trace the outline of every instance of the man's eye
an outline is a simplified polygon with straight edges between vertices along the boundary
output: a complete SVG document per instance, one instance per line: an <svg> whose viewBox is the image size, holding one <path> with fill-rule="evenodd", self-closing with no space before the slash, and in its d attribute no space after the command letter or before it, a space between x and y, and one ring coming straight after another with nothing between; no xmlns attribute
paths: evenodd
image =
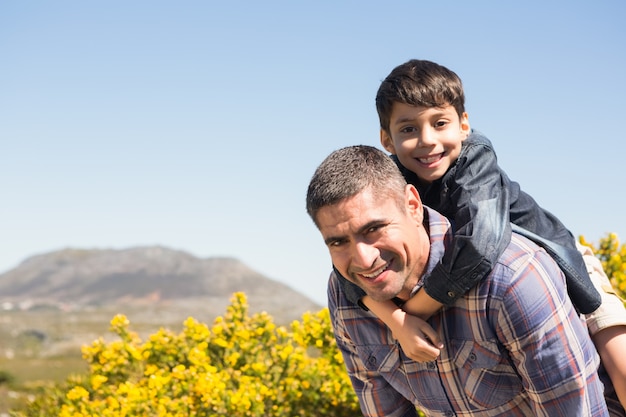
<svg viewBox="0 0 626 417"><path fill-rule="evenodd" d="M339 247L341 246L346 242L341 240L337 240L335 241L329 242L328 245L330 247Z"/></svg>
<svg viewBox="0 0 626 417"><path fill-rule="evenodd" d="M367 229L367 233L374 233L378 231L384 227L384 225L376 225Z"/></svg>

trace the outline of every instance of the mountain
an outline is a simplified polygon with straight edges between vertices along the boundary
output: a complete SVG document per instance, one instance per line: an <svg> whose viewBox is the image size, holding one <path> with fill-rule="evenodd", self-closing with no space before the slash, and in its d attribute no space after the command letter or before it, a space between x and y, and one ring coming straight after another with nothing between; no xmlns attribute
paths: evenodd
<svg viewBox="0 0 626 417"><path fill-rule="evenodd" d="M243 291L248 298L251 312L266 310L281 322L299 318L304 311L318 311L322 307L286 285L270 279L251 269L236 259L223 257L199 258L185 252L160 246L151 246L119 250L65 249L30 257L15 268L0 275L0 303L6 310L15 306L39 307L44 306L75 310L88 308L117 307L121 311L142 308L176 309L183 320L189 315L211 318L223 314L233 292Z"/></svg>

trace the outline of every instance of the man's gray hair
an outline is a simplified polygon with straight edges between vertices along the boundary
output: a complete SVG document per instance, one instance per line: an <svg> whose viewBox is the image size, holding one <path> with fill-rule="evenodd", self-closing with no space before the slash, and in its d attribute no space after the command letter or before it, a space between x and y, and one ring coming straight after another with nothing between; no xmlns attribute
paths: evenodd
<svg viewBox="0 0 626 417"><path fill-rule="evenodd" d="M308 213L317 226L317 214L322 207L334 205L359 193L370 186L375 196L394 198L401 208L404 201L404 191L407 183L394 162L383 152L375 147L363 145L356 145L343 148L332 152L317 168L309 184L306 201L306 207Z"/></svg>

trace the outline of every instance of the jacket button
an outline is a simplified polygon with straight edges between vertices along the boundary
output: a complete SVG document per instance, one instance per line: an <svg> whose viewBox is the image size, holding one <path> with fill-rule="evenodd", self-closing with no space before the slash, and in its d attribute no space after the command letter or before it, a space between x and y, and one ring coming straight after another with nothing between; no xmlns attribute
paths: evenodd
<svg viewBox="0 0 626 417"><path fill-rule="evenodd" d="M454 298L456 295L456 293L452 291L449 291L447 294L449 298Z"/></svg>

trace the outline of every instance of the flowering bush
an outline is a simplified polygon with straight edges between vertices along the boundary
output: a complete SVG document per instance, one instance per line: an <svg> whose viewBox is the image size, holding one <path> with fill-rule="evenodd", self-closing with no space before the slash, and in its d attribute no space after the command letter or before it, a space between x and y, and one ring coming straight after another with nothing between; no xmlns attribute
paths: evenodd
<svg viewBox="0 0 626 417"><path fill-rule="evenodd" d="M198 416L258 417L263 416L330 416L343 417L359 415L359 405L344 368L342 357L335 344L327 308L315 313L306 313L288 329L274 324L271 317L264 312L249 317L246 297L241 293L235 293L224 317L218 317L211 328L190 318L185 321L183 331L177 335L163 328L143 342L132 332L127 318L119 314L111 320L111 329L120 339L106 344L101 338L83 349L83 356L89 365L89 376L73 377L65 387L50 389L40 396L24 411L13 414L17 416Z"/></svg>

